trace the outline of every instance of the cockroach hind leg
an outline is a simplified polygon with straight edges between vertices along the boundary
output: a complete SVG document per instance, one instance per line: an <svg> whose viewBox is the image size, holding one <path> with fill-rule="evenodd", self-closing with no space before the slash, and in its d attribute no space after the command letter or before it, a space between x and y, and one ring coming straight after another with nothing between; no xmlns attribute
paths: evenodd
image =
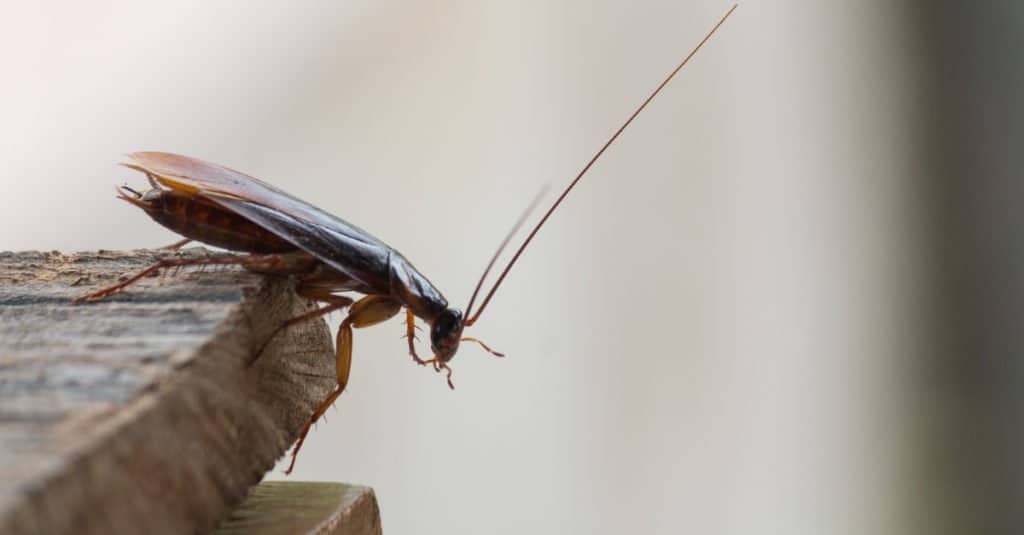
<svg viewBox="0 0 1024 535"><path fill-rule="evenodd" d="M326 411L337 399L345 389L345 384L339 384L335 390L325 399L305 424L293 449L291 455L291 461L288 468L284 473L287 475L291 474L297 458L297 455L301 448L313 425L324 415Z"/></svg>
<svg viewBox="0 0 1024 535"><path fill-rule="evenodd" d="M315 299L325 300L329 300L329 304L287 320L273 330L255 351L247 364L247 368L253 366L262 355L271 342L282 332L290 326L317 318L347 307L352 304L352 299L342 296L319 296Z"/></svg>
<svg viewBox="0 0 1024 535"><path fill-rule="evenodd" d="M98 300L108 297L121 291L125 288L147 277L156 276L162 268L180 268L188 266L217 265L238 265L255 264L274 261L277 255L256 255L242 256L233 255L229 256L218 256L202 258L185 258L165 259L159 261L117 284L77 298L71 302L78 303Z"/></svg>
<svg viewBox="0 0 1024 535"><path fill-rule="evenodd" d="M159 248L159 249L164 250L175 251L179 250L184 246L193 241L193 240L189 238L185 238L176 242Z"/></svg>
<svg viewBox="0 0 1024 535"><path fill-rule="evenodd" d="M338 386L320 405L307 422L301 433L292 454L292 461L285 474L290 474L294 465L297 454L309 432L311 426L319 420L345 389L348 382L351 364L352 344L352 328L366 327L380 323L390 318L399 312L401 306L389 297L380 295L369 295L352 304L348 316L344 319L339 327L336 339L336 367Z"/></svg>

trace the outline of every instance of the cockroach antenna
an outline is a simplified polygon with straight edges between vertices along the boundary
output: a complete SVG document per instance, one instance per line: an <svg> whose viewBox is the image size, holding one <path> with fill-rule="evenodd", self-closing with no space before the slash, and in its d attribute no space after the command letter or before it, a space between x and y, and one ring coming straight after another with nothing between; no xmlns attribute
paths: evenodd
<svg viewBox="0 0 1024 535"><path fill-rule="evenodd" d="M465 313L465 326L471 326L477 321L512 268L540 229L582 178L605 151L622 133L649 103L693 57L737 8L738 4L732 6L693 49L650 94L594 155L564 190L531 231L503 270L475 313L472 308L478 293L496 260L520 226L532 207L525 213L502 242L499 248L487 265L471 297Z"/></svg>

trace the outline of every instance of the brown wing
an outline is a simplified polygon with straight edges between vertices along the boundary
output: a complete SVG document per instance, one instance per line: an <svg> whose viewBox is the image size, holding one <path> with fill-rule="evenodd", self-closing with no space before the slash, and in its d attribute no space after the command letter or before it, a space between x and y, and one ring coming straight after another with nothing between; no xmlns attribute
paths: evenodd
<svg viewBox="0 0 1024 535"><path fill-rule="evenodd" d="M280 211L305 222L327 227L352 239L373 246L390 247L366 231L258 179L226 167L185 156L161 152L136 152L128 155L132 162L123 165L146 173L163 185L171 189L206 198L234 212L238 204L223 202L224 198L232 198Z"/></svg>
<svg viewBox="0 0 1024 535"><path fill-rule="evenodd" d="M373 291L385 293L389 290L389 278L392 259L401 259L401 255L372 235L353 225L257 179L222 166L183 156L157 152L139 152L128 155L132 161L123 165L143 172L164 187L208 200L246 219L310 254L338 271L363 284L367 292Z"/></svg>
<svg viewBox="0 0 1024 535"><path fill-rule="evenodd" d="M147 151L128 154L132 162L123 165L150 174L166 187L192 194L202 191L214 192L259 203L269 207L279 204L282 197L297 200L285 192L256 178L226 167L185 156L168 153Z"/></svg>

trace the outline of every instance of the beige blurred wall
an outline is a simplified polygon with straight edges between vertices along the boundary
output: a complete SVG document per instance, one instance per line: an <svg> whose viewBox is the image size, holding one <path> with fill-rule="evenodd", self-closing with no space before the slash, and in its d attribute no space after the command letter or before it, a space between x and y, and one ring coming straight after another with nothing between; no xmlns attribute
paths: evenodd
<svg viewBox="0 0 1024 535"><path fill-rule="evenodd" d="M604 157L526 255L473 333L511 356L502 362L466 346L455 361L456 392L406 357L398 321L357 333L351 388L306 444L293 478L353 481L376 487L388 532L517 533L900 533L933 527L922 515L916 390L909 373L928 349L929 319L915 145L915 67L904 25L909 14L887 2L751 2L745 2L710 44ZM163 245L176 239L112 196L112 185L140 178L114 166L125 152L155 148L212 160L264 178L373 232L403 252L456 303L463 303L493 247L542 183L564 184L652 87L729 6L709 1L353 2L180 2L144 7L132 2L43 6L8 2L0 27L0 180L6 200L0 213L0 250L125 248Z"/></svg>

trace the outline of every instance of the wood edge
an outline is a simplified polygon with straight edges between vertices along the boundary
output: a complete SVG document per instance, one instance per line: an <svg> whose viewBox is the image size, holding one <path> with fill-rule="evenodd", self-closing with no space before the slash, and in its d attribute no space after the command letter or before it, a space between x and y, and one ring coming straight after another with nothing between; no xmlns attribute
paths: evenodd
<svg viewBox="0 0 1024 535"><path fill-rule="evenodd" d="M374 490L365 486L350 486L346 490L338 509L330 516L310 531L310 535L349 535L382 534L382 525L379 507Z"/></svg>
<svg viewBox="0 0 1024 535"><path fill-rule="evenodd" d="M105 427L96 440L69 448L62 463L25 490L0 519L0 533L99 533L148 531L156 534L211 530L281 456L294 439L304 419L334 383L329 333L323 320L298 326L279 336L252 370L241 365L251 352L255 333L268 332L272 326L307 309L309 304L295 296L290 283L282 279L263 279L258 288L235 306L207 340L185 362L125 405L61 427L54 440L82 425L96 424ZM288 379L289 370L277 369L288 355L281 349L302 343L313 357L306 375L289 379L305 389L305 396L265 399L260 396L269 384Z"/></svg>
<svg viewBox="0 0 1024 535"><path fill-rule="evenodd" d="M370 487L343 483L316 481L276 481L265 481L254 487L245 501L214 531L212 535L379 535L381 531L380 512L374 491Z"/></svg>

